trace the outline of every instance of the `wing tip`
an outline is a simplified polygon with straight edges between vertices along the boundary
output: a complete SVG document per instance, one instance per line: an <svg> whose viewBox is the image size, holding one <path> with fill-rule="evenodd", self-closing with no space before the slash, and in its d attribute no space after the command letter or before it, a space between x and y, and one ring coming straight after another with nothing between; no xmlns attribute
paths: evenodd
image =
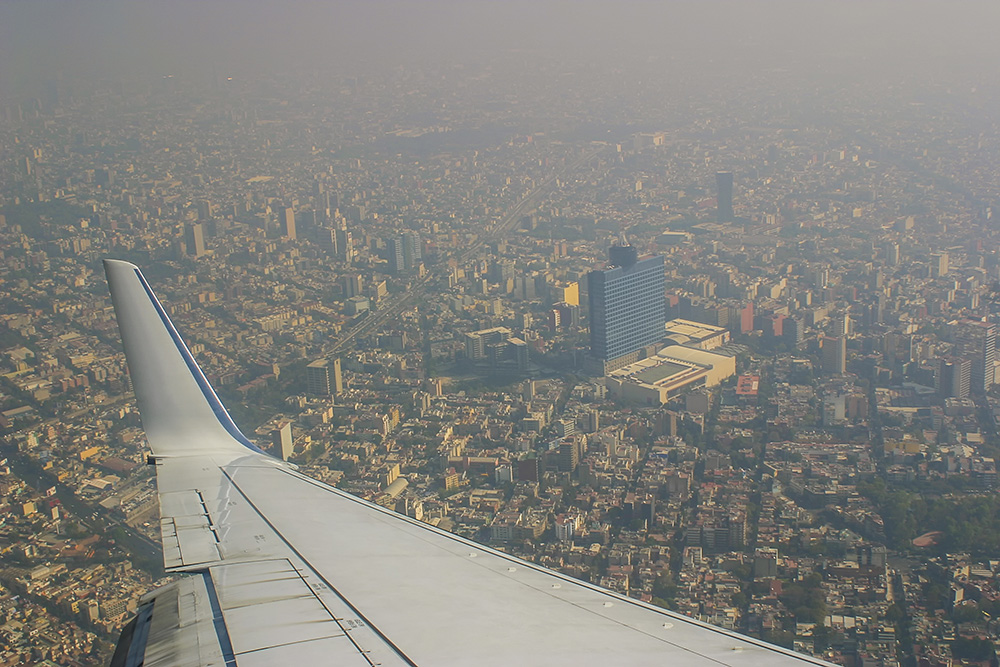
<svg viewBox="0 0 1000 667"><path fill-rule="evenodd" d="M240 451L249 450L259 454L266 454L242 433L224 406L137 266L127 261L108 258L103 261L125 350L128 366L135 388L146 433L155 454L188 453L200 451L191 447L178 447L175 434L187 429L202 432L218 427L226 435L215 440L228 450L235 443Z"/></svg>
<svg viewBox="0 0 1000 667"><path fill-rule="evenodd" d="M125 270L130 271L139 271L139 267L132 263L125 260L110 258L104 258L102 261L106 273Z"/></svg>
<svg viewBox="0 0 1000 667"><path fill-rule="evenodd" d="M126 266L133 269L138 268L136 265L126 260L118 259L111 257L107 257L102 260L105 266Z"/></svg>

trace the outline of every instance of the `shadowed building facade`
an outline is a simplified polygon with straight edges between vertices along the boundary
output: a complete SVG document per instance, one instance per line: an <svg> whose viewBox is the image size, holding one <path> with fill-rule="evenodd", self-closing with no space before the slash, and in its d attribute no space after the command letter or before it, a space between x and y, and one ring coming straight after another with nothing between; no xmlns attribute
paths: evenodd
<svg viewBox="0 0 1000 667"><path fill-rule="evenodd" d="M718 193L717 198L717 208L718 222L730 222L734 220L733 197L733 174L730 172L717 172L716 177Z"/></svg>

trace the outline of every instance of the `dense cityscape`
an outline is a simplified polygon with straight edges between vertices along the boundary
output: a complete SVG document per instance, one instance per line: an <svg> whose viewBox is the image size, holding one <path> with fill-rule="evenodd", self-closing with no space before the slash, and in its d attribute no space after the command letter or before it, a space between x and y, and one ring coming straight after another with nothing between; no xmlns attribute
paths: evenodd
<svg viewBox="0 0 1000 667"><path fill-rule="evenodd" d="M117 257L139 265L234 419L252 441L316 478L400 513L629 596L846 666L994 664L1000 627L999 358L996 354L1000 241L993 218L1000 205L1000 154L995 91L981 82L932 77L803 87L793 73L769 69L753 80L721 70L694 95L670 97L671 78L643 79L649 61L625 77L616 66L585 68L512 50L502 62L405 66L367 75L190 76L44 81L35 95L0 103L0 665L105 665L140 596L165 581L156 486L100 261Z"/></svg>

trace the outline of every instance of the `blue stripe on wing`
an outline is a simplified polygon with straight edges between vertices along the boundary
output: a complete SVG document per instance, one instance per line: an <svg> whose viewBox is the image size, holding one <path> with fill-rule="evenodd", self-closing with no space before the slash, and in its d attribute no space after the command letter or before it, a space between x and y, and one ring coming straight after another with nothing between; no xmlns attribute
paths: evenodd
<svg viewBox="0 0 1000 667"><path fill-rule="evenodd" d="M140 271L135 268L135 273L161 320L164 326L171 337L188 368L218 420L225 430L238 442L252 451L263 454L267 454L250 441L239 429L223 405L167 315Z"/></svg>

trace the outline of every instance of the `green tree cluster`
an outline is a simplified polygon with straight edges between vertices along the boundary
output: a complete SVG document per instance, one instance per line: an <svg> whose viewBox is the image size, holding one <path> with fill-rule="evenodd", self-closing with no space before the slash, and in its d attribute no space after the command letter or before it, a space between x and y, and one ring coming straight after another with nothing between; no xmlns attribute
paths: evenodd
<svg viewBox="0 0 1000 667"><path fill-rule="evenodd" d="M983 661L992 660L995 656L995 648L993 644L990 640L982 638L958 637L951 645L953 657L960 660L979 661Z"/></svg>
<svg viewBox="0 0 1000 667"><path fill-rule="evenodd" d="M797 622L809 622L822 624L827 612L824 592L822 586L822 576L818 573L812 573L801 580L784 585L779 599L796 618Z"/></svg>
<svg viewBox="0 0 1000 667"><path fill-rule="evenodd" d="M966 551L975 555L994 554L1000 551L1000 495L979 495L923 497L916 493L888 486L883 480L859 481L858 491L873 501L883 519L886 536L890 546L897 549L909 549L912 539L926 532L939 531L943 534L940 547L949 551Z"/></svg>

